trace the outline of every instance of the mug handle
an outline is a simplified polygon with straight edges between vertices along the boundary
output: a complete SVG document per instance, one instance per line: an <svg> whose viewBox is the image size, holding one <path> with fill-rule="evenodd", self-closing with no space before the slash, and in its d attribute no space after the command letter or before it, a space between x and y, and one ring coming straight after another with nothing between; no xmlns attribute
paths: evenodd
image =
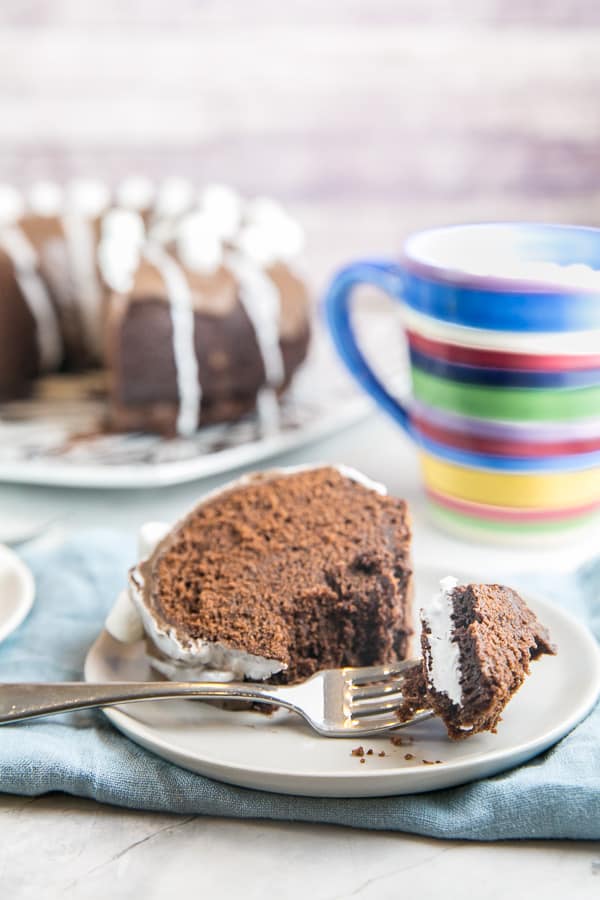
<svg viewBox="0 0 600 900"><path fill-rule="evenodd" d="M350 302L354 288L363 284L373 285L386 293L393 299L398 301L402 300L403 271L400 265L392 261L382 260L365 260L353 263L340 270L335 276L325 297L324 304L326 319L336 347L348 369L362 386L392 418L400 424L406 432L410 434L410 422L407 410L386 388L372 370L358 345L350 320Z"/></svg>

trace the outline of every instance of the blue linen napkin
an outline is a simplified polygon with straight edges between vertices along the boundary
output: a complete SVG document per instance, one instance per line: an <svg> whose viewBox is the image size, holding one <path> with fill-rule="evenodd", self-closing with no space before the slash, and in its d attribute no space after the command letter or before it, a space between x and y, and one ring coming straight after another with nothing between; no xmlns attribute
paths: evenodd
<svg viewBox="0 0 600 900"><path fill-rule="evenodd" d="M553 749L515 770L461 787L420 795L367 799L318 799L287 796L233 787L181 769L142 749L115 730L100 711L86 711L0 728L0 791L32 796L55 790L127 807L190 814L318 822L376 829L389 829L443 838L486 840L518 838L600 839L600 709L598 705L592 714ZM86 651L96 637L124 579L124 575L136 552L132 539L113 532L90 532L74 537L55 549L30 548L23 556L33 571L37 582L37 602L25 623L0 648L0 680L80 680ZM600 558L569 576L550 576L527 579L527 586L568 604L600 636Z"/></svg>

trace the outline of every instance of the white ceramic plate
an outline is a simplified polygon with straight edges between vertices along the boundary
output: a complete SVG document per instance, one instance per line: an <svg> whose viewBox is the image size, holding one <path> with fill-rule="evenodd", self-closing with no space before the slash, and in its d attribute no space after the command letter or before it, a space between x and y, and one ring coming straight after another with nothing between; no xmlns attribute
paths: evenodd
<svg viewBox="0 0 600 900"><path fill-rule="evenodd" d="M33 577L30 571L16 555L4 545L0 544L0 642L10 635L21 623L30 610L33 603L35 590Z"/></svg>
<svg viewBox="0 0 600 900"><path fill-rule="evenodd" d="M533 665L531 676L509 705L496 735L479 735L460 743L450 742L442 725L434 719L395 733L414 742L403 746L393 746L388 736L361 739L328 739L317 736L294 715L281 710L269 717L259 713L225 711L197 701L170 701L150 702L104 710L112 723L138 744L185 768L231 784L270 791L311 796L363 797L413 793L446 788L491 775L520 764L553 745L590 712L600 692L600 653L591 634L570 616L541 598L526 598L549 630L560 651L556 657L544 657ZM143 644L122 645L104 631L90 650L84 667L87 681L145 680L154 678L144 657ZM439 582L440 572L420 572L416 597L431 593ZM362 763L350 751L360 743L374 752Z"/></svg>

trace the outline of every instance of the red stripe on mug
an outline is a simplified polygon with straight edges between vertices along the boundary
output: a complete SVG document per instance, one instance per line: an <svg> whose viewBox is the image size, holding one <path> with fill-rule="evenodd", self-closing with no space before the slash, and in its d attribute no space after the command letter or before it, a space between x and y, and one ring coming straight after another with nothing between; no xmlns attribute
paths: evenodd
<svg viewBox="0 0 600 900"><path fill-rule="evenodd" d="M478 504L441 494L426 487L426 494L433 502L450 510L460 512L475 518L500 521L519 522L528 521L532 522L555 521L576 518L600 509L600 504L596 503L588 504L565 509L548 509L544 510L521 508L517 509Z"/></svg>
<svg viewBox="0 0 600 900"><path fill-rule="evenodd" d="M434 357L452 362L482 367L512 369L532 371L570 371L600 368L600 354L570 355L558 355L528 354L481 349L447 343L428 338L413 331L407 331L408 343L415 349Z"/></svg>
<svg viewBox="0 0 600 900"><path fill-rule="evenodd" d="M411 420L421 434L439 443L460 449L491 455L530 458L538 458L592 452L600 449L600 436L584 439L535 443L518 441L509 441L450 430L442 427L413 414Z"/></svg>

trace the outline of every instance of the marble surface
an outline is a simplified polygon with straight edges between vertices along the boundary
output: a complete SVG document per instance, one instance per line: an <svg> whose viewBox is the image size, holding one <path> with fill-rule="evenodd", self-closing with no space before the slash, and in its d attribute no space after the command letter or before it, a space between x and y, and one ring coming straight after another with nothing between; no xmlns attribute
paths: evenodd
<svg viewBox="0 0 600 900"><path fill-rule="evenodd" d="M384 900L404 895L430 900L443 896L449 900L465 898L465 876L478 900L502 900L537 895L549 900L567 896L585 900L598 897L600 886L600 849L591 843L547 842L503 842L492 845L435 841L413 836L301 824L226 820L124 811L56 794L36 799L0 797L0 881L4 897L16 900L67 898L124 900L133 897L155 900L191 895L258 900L276 893L278 900L309 897L313 900Z"/></svg>
<svg viewBox="0 0 600 900"><path fill-rule="evenodd" d="M278 900L310 896L315 900L342 898L397 898L401 891L417 892L420 900L441 896L463 898L465 870L480 900L524 896L527 884L548 898L568 896L596 898L600 890L600 847L586 842L502 842L493 845L437 841L412 836L302 824L221 820L126 811L60 795L30 798L0 795L0 895L9 898L123 898L138 895L150 900L193 890L223 898L241 894L250 900L276 890ZM416 559L434 558L442 564L488 574L538 567L564 569L576 564L590 550L581 544L558 551L537 552L467 546L435 530L428 522L419 490L418 470L413 450L395 427L376 414L361 424L315 446L277 460L278 464L311 461L346 462L385 482L391 490L409 498L413 509ZM152 491L88 491L0 485L0 531L26 530L40 522L55 522L40 540L59 540L68 531L101 525L136 528L143 520L174 518L217 481L211 481Z"/></svg>

